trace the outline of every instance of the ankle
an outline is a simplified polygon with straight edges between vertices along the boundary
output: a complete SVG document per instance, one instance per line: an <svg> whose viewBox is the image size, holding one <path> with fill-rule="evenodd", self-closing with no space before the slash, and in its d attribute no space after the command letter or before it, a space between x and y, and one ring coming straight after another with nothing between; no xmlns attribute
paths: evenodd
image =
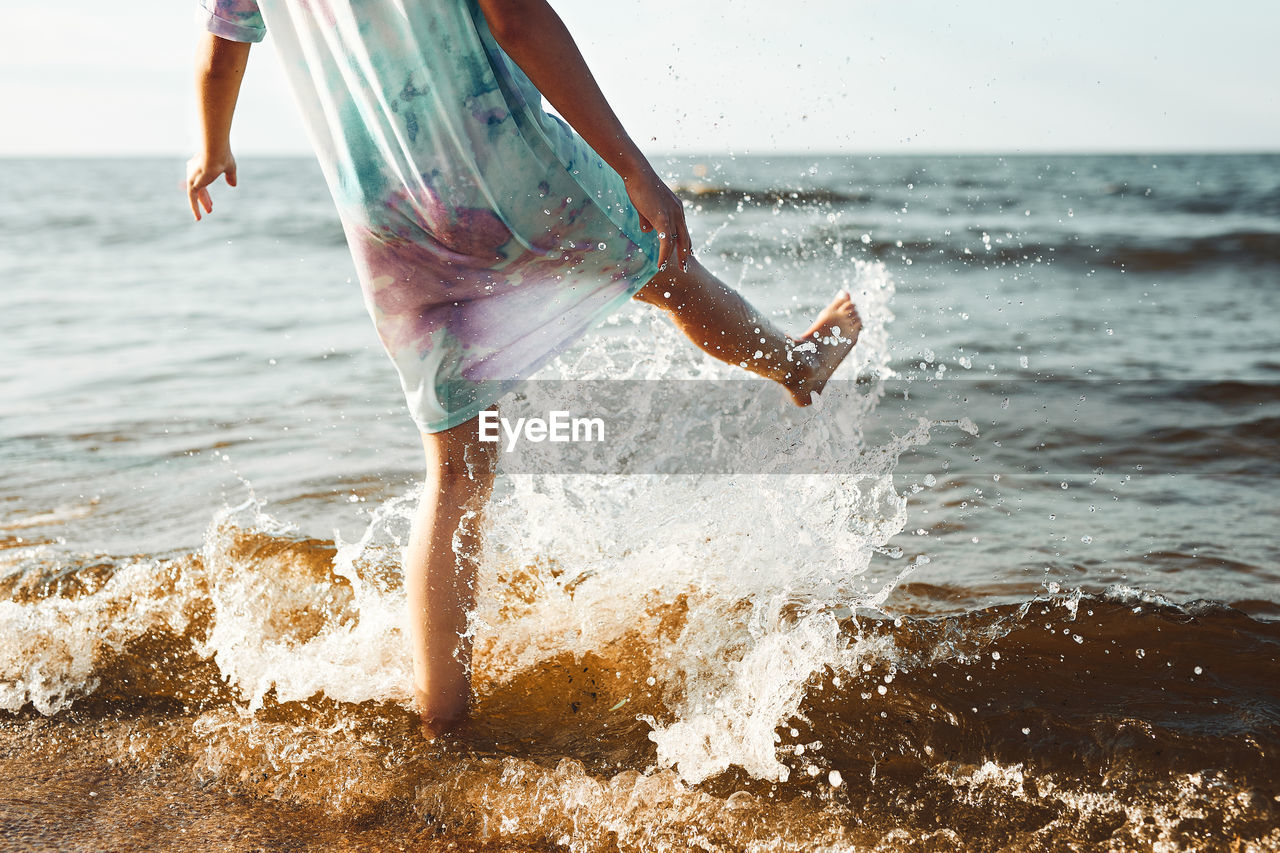
<svg viewBox="0 0 1280 853"><path fill-rule="evenodd" d="M783 383L789 387L801 387L817 376L819 364L815 345L810 341L788 338L789 344L787 353L786 372L790 377Z"/></svg>

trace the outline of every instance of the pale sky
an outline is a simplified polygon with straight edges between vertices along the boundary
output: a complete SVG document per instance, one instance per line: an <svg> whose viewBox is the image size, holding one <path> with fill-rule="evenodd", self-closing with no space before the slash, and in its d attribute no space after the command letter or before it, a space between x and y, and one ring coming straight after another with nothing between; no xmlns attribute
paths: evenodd
<svg viewBox="0 0 1280 853"><path fill-rule="evenodd" d="M1280 150L1280 2L1255 0L1207 4L1188 0L927 2L870 0L551 0L577 40L602 87L634 139L648 152L932 152ZM6 0L5 25L0 35L0 155L189 154L195 140L192 54L197 34L193 0L139 0L126 4L68 0ZM253 49L232 139L237 154L301 154L310 151L269 37Z"/></svg>

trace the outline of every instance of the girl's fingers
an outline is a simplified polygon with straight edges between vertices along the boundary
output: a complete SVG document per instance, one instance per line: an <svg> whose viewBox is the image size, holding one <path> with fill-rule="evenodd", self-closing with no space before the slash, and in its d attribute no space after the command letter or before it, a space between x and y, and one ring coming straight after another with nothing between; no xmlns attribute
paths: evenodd
<svg viewBox="0 0 1280 853"><path fill-rule="evenodd" d="M688 232L682 204L677 199L675 204L680 205L674 212L673 218L676 225L673 236L676 259L681 269L686 271L688 258L691 252L691 242Z"/></svg>
<svg viewBox="0 0 1280 853"><path fill-rule="evenodd" d="M202 206L205 212L212 212L212 201L209 193L206 187L193 182L189 186L188 193L190 206L197 221L201 220L202 216L201 211Z"/></svg>
<svg viewBox="0 0 1280 853"><path fill-rule="evenodd" d="M673 242L670 226L663 226L659 232L660 244L660 248L658 262L659 269L664 269L671 255Z"/></svg>

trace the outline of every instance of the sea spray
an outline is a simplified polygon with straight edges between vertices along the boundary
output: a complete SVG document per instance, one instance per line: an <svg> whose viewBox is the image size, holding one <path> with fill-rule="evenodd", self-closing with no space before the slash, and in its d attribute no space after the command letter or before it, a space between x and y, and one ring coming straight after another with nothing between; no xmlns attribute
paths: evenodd
<svg viewBox="0 0 1280 853"><path fill-rule="evenodd" d="M251 712L261 707L269 691L277 701L298 701L319 693L339 701L408 701L411 696L408 651L402 631L404 596L396 568L399 554L378 540L389 518L403 514L408 495L376 509L361 539L347 545L286 538L287 529L252 500L217 515L210 527L203 552L214 616L209 636L200 646L201 653L212 657L225 678L236 687Z"/></svg>
<svg viewBox="0 0 1280 853"><path fill-rule="evenodd" d="M675 767L686 781L698 782L736 765L759 779L785 780L789 770L778 760L775 729L796 712L809 682L829 669L842 670L859 656L837 619L870 602L879 603L910 568L895 571L883 589L865 578L869 561L905 524L906 499L894 492L892 473L898 455L930 440L927 419L882 447L865 447L860 419L873 410L889 371L887 327L892 283L881 266L860 265L854 288L865 327L850 364L873 379L866 387L831 388L844 405L810 409L790 424L792 443L819 449L813 462L851 472L843 476L788 474L794 462L776 450L777 433L751 404L720 413L718 434L733 434L742 473L731 475L668 475L617 477L538 475L510 477L509 490L492 501L482 564L492 567L480 592L475 620L484 626L476 650L489 674L512 673L567 651L579 656L627 639L641 645L667 712L664 719L645 716L661 764ZM698 422L664 418L666 452L675 457L701 446ZM682 605L674 628L658 629L677 600ZM835 410L851 420L827 423Z"/></svg>
<svg viewBox="0 0 1280 853"><path fill-rule="evenodd" d="M123 652L129 644L149 635L162 634L181 638L188 630L202 594L202 579L189 560L135 559L113 563L88 559L80 566L74 561L52 567L35 564L15 567L14 575L27 577L27 593L0 602L0 708L14 713L29 704L43 715L57 714L100 687L99 667L106 657ZM80 573L83 578L95 564L106 573L105 581L87 591L57 593L57 585L37 580Z"/></svg>

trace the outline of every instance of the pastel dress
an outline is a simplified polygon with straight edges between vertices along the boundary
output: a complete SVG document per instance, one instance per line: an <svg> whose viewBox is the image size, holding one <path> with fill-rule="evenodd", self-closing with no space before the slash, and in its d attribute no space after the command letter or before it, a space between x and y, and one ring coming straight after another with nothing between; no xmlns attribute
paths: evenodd
<svg viewBox="0 0 1280 853"><path fill-rule="evenodd" d="M490 406L628 300L657 272L658 240L654 232L643 232L622 180L565 122L543 110L541 93L495 41L475 0L200 0L204 28L230 41L255 42L272 32L342 222L368 308L384 346L398 371L411 414L421 431L436 432L463 423Z"/></svg>

